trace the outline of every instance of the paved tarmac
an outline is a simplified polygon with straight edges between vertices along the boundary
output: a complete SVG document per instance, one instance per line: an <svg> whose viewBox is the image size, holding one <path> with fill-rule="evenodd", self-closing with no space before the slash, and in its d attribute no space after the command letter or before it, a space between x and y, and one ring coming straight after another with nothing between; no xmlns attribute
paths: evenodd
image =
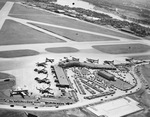
<svg viewBox="0 0 150 117"><path fill-rule="evenodd" d="M145 40L141 38L140 39L142 40L133 40L125 38L103 34L90 31L73 28L65 27L67 26L62 26L51 24L40 22L29 20L18 18L16 18L8 16L8 15L10 11L13 6L14 2L6 2L6 3L0 11L0 17L1 15L0 24L0 29L1 29L6 19L10 19L20 23L31 28L44 33L61 39L67 42L61 43L50 43L32 44L14 45L6 45L0 46L0 51L26 49L30 49L35 50L41 53L38 57L45 56L49 54L49 53L50 52L45 51L45 48L54 47L71 47L81 50L77 53L70 53L70 55L86 56L95 57L104 56L107 58L111 57L112 56L115 58L126 56L142 55L149 55L150 53L149 51L144 53L126 54L127 55L122 54L118 55L111 55L97 51L91 47L94 45L98 45L121 44L134 44L138 43L145 44L150 46L150 42L149 40ZM67 38L62 36L48 31L30 24L28 23L33 23L40 24L48 26L53 27L75 31L83 32L88 34L92 34L96 35L103 36L111 38L119 39L119 41L101 41L83 42L78 42L72 41ZM31 60L33 60L37 57L23 57L22 58L18 58L10 59L12 58L7 59L3 58L0 58L0 62L5 62L7 65L7 62L13 62L13 64L18 62L20 63ZM52 108L52 110L57 110L66 109L70 108L79 107L79 103L74 104L76 105L69 105L69 107L65 106L67 107L56 109L57 108ZM82 106L86 105L89 103L97 102L100 99L95 99L97 100L92 100L88 102L86 102L86 101L82 103ZM44 111L49 111L49 108L41 108L37 110ZM59 56L60 55L54 53L50 53L51 57L55 56ZM116 97L125 92L118 92L120 93L116 93L114 97ZM96 53L88 53L88 50L92 50ZM136 91L136 89L141 87L141 85L137 85L139 86L132 90ZM35 110L35 108L26 108L26 110L31 110L31 109ZM65 53L61 53L60 56L64 56L67 54ZM82 53L82 50L87 50L87 52L86 53ZM0 69L3 70L7 70L6 66L5 65L4 69ZM23 108L17 107L15 108L23 110ZM8 108L8 106L3 106L3 108ZM140 82L138 79L138 83L140 84ZM112 98L108 96L108 100L110 98Z"/></svg>

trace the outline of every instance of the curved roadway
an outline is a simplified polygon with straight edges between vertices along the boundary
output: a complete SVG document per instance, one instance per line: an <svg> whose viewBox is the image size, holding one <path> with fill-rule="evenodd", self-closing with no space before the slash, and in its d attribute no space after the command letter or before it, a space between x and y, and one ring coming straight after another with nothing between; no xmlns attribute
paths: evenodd
<svg viewBox="0 0 150 117"><path fill-rule="evenodd" d="M150 45L149 41L147 39L147 41L142 39L140 40L132 40L115 36L105 35L106 34L97 33L89 31L72 28L67 27L63 26L56 25L39 22L28 20L17 18L12 17L8 16L8 15L10 11L13 6L14 2L6 2L6 3L0 12L0 16L2 16L0 20L0 29L1 29L6 19L10 19L18 22L32 28L44 33L50 35L57 37L67 42L63 43L58 43L34 44L30 44L18 45L0 46L0 50L2 51L20 49L30 49L37 50L40 52L45 52L45 48L50 47L57 47L68 46L76 48L81 50L82 49L93 49L92 46L95 45L99 44L99 45L118 44L126 44L137 43L141 43L145 44ZM68 29L74 31L84 32L85 33L97 35L109 37L121 40L119 41L105 41L87 42L74 42L64 37L50 32L32 25L28 23L35 23L49 26L53 27L57 27L63 29ZM125 93L124 91L117 91L112 98L112 96L107 96L107 99L104 97L99 98L86 101L85 99L82 103L80 101L74 104L65 106L60 106L59 108L53 107L39 107L37 108L33 107L29 107L23 108L23 106L18 106L10 107L10 105L0 105L0 108L7 109L23 110L50 111L55 111L73 108L84 106L85 106L99 102L100 102L100 99L107 100L113 99L124 96L125 96L131 93L129 92ZM137 81L137 86L132 89L132 93L134 93L141 88L142 85L140 79L133 73ZM150 54L150 52L147 52L142 54L144 55ZM6 60L1 58L0 61ZM20 60L24 61L24 57ZM98 56L104 56L102 54ZM14 61L19 59L13 59ZM132 71L133 72L134 70L134 66ZM120 56L125 56L123 55L119 55ZM97 53L95 54L99 54L101 53ZM118 54L117 56L115 57L118 57ZM133 53L132 55L134 55Z"/></svg>

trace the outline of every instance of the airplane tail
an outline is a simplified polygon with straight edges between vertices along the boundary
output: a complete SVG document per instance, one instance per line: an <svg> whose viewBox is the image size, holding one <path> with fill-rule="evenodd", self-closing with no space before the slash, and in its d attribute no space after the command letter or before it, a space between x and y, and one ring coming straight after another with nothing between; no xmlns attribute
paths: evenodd
<svg viewBox="0 0 150 117"><path fill-rule="evenodd" d="M39 117L39 116L29 113L25 112L25 113L27 116L28 117Z"/></svg>

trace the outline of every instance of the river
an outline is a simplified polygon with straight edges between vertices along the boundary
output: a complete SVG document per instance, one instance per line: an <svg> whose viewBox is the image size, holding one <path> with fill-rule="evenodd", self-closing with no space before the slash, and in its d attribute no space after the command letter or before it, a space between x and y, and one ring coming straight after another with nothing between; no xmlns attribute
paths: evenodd
<svg viewBox="0 0 150 117"><path fill-rule="evenodd" d="M115 19L121 20L125 20L120 17L114 14L109 12L105 12L99 9L102 9L100 8L99 8L94 5L90 4L90 3L79 0L57 0L57 2L54 2L61 5L66 5L70 7L77 7L90 10L95 11L99 13L102 13L110 16Z"/></svg>
<svg viewBox="0 0 150 117"><path fill-rule="evenodd" d="M77 7L90 10L100 13L102 13L110 16L115 19L119 19L118 20L130 22L130 23L134 21L131 21L127 19L126 20L117 15L105 10L101 8L96 6L84 1L80 0L56 0L58 1L54 3L65 6L66 5L70 7ZM150 28L150 26L149 25L145 25L140 23L138 24L141 25L141 26Z"/></svg>

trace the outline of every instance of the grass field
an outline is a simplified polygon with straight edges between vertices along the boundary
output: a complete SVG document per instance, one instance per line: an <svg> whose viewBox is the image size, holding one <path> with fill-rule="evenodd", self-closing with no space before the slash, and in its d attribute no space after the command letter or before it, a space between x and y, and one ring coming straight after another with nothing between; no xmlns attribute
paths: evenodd
<svg viewBox="0 0 150 117"><path fill-rule="evenodd" d="M24 111L18 111L4 110L0 110L0 117L27 117L27 116ZM27 112L35 115L37 115L39 117L67 117L69 116L65 115L65 113L63 112L58 112L58 111L54 113L55 112L35 112L29 111L31 112ZM69 117L72 117L70 115Z"/></svg>
<svg viewBox="0 0 150 117"><path fill-rule="evenodd" d="M13 78L15 77L9 74L0 72L0 79Z"/></svg>
<svg viewBox="0 0 150 117"><path fill-rule="evenodd" d="M18 111L14 111L6 110L0 110L0 117L27 117L23 111L22 112Z"/></svg>
<svg viewBox="0 0 150 117"><path fill-rule="evenodd" d="M40 117L97 117L95 116L94 115L87 112L81 109L77 109L79 108L76 109L68 110L53 112L40 112L28 111L30 112L26 111L29 113L36 115ZM24 111L18 111L4 110L0 110L0 117L27 117Z"/></svg>
<svg viewBox="0 0 150 117"><path fill-rule="evenodd" d="M3 96L3 92L2 94L1 90L12 88L13 85L14 87L15 83L15 77L12 75L5 73L0 72L0 79L8 79L9 77L10 81L4 82L5 81L0 81L0 96L1 98Z"/></svg>
<svg viewBox="0 0 150 117"><path fill-rule="evenodd" d="M150 40L150 36L146 36L148 37L144 37L144 39Z"/></svg>
<svg viewBox="0 0 150 117"><path fill-rule="evenodd" d="M60 42L64 42L64 41L52 36L50 36L48 35L38 31L26 26L11 20L6 20L3 26L1 31L0 32L0 45L8 45L23 44L27 44L44 43L51 43Z"/></svg>
<svg viewBox="0 0 150 117"><path fill-rule="evenodd" d="M145 78L148 82L150 85L150 65L148 63L147 65L143 65L142 68L142 73Z"/></svg>
<svg viewBox="0 0 150 117"><path fill-rule="evenodd" d="M7 2L8 1L13 2L24 1L22 0L1 0L1 2Z"/></svg>
<svg viewBox="0 0 150 117"><path fill-rule="evenodd" d="M14 10L12 10L10 15L8 15L13 17L25 19L36 21L43 22L47 23L52 24L63 26L75 28L85 30L96 32L100 33L105 34L121 37L132 39L138 39L138 38L131 36L118 32L107 29L97 26L92 25L88 23L82 22L78 20L73 19L65 17L62 17L58 15L59 16L55 16L49 15L51 16L45 15L44 17L41 15L36 15L38 11L40 12L42 11L38 10L34 12L33 11L35 10L33 10L17 4L18 5L15 5L12 9ZM29 15L27 15L21 14L25 12L26 14L27 9L29 9ZM24 11L22 10L23 8L24 10ZM30 14L30 10L31 10L31 12ZM32 13L32 16L31 14Z"/></svg>
<svg viewBox="0 0 150 117"><path fill-rule="evenodd" d="M0 1L0 11L3 6L4 6L5 2Z"/></svg>
<svg viewBox="0 0 150 117"><path fill-rule="evenodd" d="M139 101L143 103L141 104L145 104L144 105L148 107L146 108L150 108L150 100L149 102L150 98L150 94L149 94L145 92L144 92L141 97Z"/></svg>
<svg viewBox="0 0 150 117"><path fill-rule="evenodd" d="M32 50L27 49L24 49L20 50L16 50L4 51L0 51L0 57L3 58L10 58L21 57L32 56L40 54L39 53L39 52Z"/></svg>
<svg viewBox="0 0 150 117"><path fill-rule="evenodd" d="M52 27L43 25L34 24L34 25L39 27L43 29L45 29L51 32L55 33L64 37L66 37L71 40L79 42L90 41L110 41L119 40L117 39L111 38L97 35L85 33L77 31L76 31L65 29Z"/></svg>
<svg viewBox="0 0 150 117"><path fill-rule="evenodd" d="M12 88L15 85L15 76L8 74L0 72L0 79L8 79L9 78L10 79L9 81L0 81L0 97L3 97L3 95L5 95L5 94L3 94L3 92L1 92L1 91ZM5 97L5 96L4 97Z"/></svg>
<svg viewBox="0 0 150 117"><path fill-rule="evenodd" d="M45 50L49 52L56 53L72 53L80 51L79 50L75 48L69 47L57 47L53 48L46 48Z"/></svg>
<svg viewBox="0 0 150 117"><path fill-rule="evenodd" d="M139 43L135 44L124 44L110 45L98 45L92 46L93 48L105 53L112 54L126 54L137 53L141 53L146 52L150 50L150 46L142 44L137 44Z"/></svg>
<svg viewBox="0 0 150 117"><path fill-rule="evenodd" d="M21 14L26 15L33 15L37 16L35 15L46 16L50 17L53 16L58 16L52 13L49 13L41 10L37 10L29 7L28 8L24 6L20 5L19 5L15 3L11 10L9 14L18 15L23 15Z"/></svg>
<svg viewBox="0 0 150 117"><path fill-rule="evenodd" d="M139 56L129 56L129 58L134 58L136 60L149 60L150 59L150 55L143 55Z"/></svg>
<svg viewBox="0 0 150 117"><path fill-rule="evenodd" d="M0 82L0 90L3 90L10 89L15 85L15 81L14 80L12 81L4 82ZM1 98L1 94L0 96ZM3 95L4 95L4 94L3 93Z"/></svg>

